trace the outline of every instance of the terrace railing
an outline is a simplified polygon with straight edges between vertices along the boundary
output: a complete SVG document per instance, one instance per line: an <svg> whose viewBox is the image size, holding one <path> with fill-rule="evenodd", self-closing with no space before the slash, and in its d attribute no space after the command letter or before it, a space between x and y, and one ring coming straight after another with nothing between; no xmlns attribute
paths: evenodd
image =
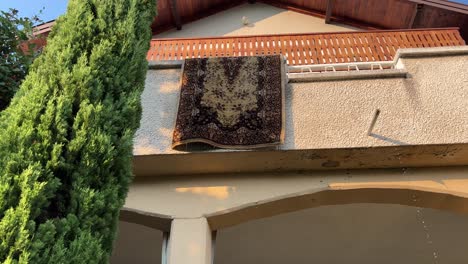
<svg viewBox="0 0 468 264"><path fill-rule="evenodd" d="M198 58L232 56L248 56L281 54L285 56L289 65L302 65L377 61L391 61L398 48L403 48L455 46L465 45L465 41L460 35L457 28L439 28L437 29L395 30L357 32L318 33L246 36L164 39L153 39L147 57L150 61L173 60L181 60L187 58Z"/></svg>

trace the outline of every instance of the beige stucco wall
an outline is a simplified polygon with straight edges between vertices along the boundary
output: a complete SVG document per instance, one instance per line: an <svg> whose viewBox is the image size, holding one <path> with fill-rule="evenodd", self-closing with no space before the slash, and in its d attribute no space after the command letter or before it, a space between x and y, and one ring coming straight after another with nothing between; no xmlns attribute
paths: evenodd
<svg viewBox="0 0 468 264"><path fill-rule="evenodd" d="M173 30L165 32L155 36L159 38L201 37L216 36L228 36L247 35L270 34L293 33L325 32L348 31L357 30L349 26L338 24L325 24L323 19L271 6L263 3L257 3L255 4L244 4L205 18L183 25L182 30ZM250 23L246 27L242 22L243 16L247 17Z"/></svg>
<svg viewBox="0 0 468 264"><path fill-rule="evenodd" d="M468 141L468 76L468 56L445 56L447 57L402 58L401 62L409 73L409 78L330 81L302 83L290 83L286 88L286 134L285 143L278 148L285 150L298 149L363 147L408 144L427 144L460 143ZM178 105L180 70L170 69L168 70L149 70L147 76L146 87L142 96L143 112L141 126L136 135L134 149L135 155L184 153L170 149L172 134ZM368 136L367 131L376 107L382 111L376 124L373 136Z"/></svg>
<svg viewBox="0 0 468 264"><path fill-rule="evenodd" d="M323 148L412 144L435 144L468 142L468 71L464 70L468 65L468 56L444 57L401 59L411 78L380 79L328 82L306 83L290 85L286 99L290 103L288 117L292 121L287 127L287 137L286 144L291 148ZM376 136L368 137L366 133L374 112L378 108L382 111L373 131Z"/></svg>

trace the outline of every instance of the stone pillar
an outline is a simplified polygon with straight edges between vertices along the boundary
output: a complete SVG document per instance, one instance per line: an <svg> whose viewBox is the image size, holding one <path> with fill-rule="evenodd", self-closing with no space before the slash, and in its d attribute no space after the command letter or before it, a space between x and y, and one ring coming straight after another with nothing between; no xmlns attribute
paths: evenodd
<svg viewBox="0 0 468 264"><path fill-rule="evenodd" d="M175 219L172 221L167 256L167 264L212 264L212 258L213 254L212 249L212 232L209 226L206 218L198 218L194 219Z"/></svg>

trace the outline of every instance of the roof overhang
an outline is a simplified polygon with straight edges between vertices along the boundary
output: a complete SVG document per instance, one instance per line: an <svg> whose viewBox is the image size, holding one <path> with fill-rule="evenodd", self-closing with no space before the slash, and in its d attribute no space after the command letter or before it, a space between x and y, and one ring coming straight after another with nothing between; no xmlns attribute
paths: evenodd
<svg viewBox="0 0 468 264"><path fill-rule="evenodd" d="M335 22L349 25L367 30L380 29L400 29L418 27L416 28L446 27L461 27L463 37L468 37L468 33L464 33L463 27L468 19L462 15L468 16L468 5L460 4L442 0L386 0L386 4L390 7L399 3L413 4L406 7L406 9L396 13L392 13L392 18L386 20L391 21L401 21L406 20L411 16L410 22L403 26L377 23L376 21L370 22L365 14L372 14L376 15L377 10L365 10L354 17L344 16L331 11L327 12L326 7L314 6L307 1L300 5L296 1L288 0L279 1L275 0L260 0L259 2L322 18L326 18L328 13L330 20ZM202 5L195 1L162 0L158 2L158 14L152 25L154 35L168 30L174 28L180 29L182 25L217 13L247 2L254 2L256 1L238 0L205 1ZM428 6L433 8L431 17L445 15L447 11L461 14L457 19L453 18L449 21L441 21L437 20L437 25L423 19L415 19L419 12L418 6ZM47 35L50 31L55 21L50 21L36 26L37 34L43 34ZM327 0L327 2L337 2L333 5L336 10L341 3L351 4L356 1L338 2L335 0ZM417 25L414 24L415 20L419 21ZM364 4L359 9L366 8ZM387 15L385 12L378 16Z"/></svg>
<svg viewBox="0 0 468 264"><path fill-rule="evenodd" d="M444 0L408 0L408 1L416 3L435 7L446 10L457 12L457 13L468 14L468 5L457 3L452 2Z"/></svg>

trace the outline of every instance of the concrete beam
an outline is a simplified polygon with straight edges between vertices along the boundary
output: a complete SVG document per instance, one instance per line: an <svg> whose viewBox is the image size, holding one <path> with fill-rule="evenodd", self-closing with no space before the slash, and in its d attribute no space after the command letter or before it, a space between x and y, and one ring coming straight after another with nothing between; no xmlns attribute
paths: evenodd
<svg viewBox="0 0 468 264"><path fill-rule="evenodd" d="M468 214L468 167L439 167L437 168L417 168L323 171L316 171L281 173L256 173L205 175L189 175L169 176L161 178L137 179L132 183L126 202L126 207L148 212L169 215L175 219L194 219L207 218L211 231L252 220L319 206L359 203L397 204L436 209Z"/></svg>
<svg viewBox="0 0 468 264"><path fill-rule="evenodd" d="M158 61L149 61L148 64L148 68L152 70L169 69L180 69L184 63L184 60L160 60Z"/></svg>
<svg viewBox="0 0 468 264"><path fill-rule="evenodd" d="M167 255L167 264L211 264L213 255L212 240L212 232L209 226L206 218L198 218L194 219L174 219L172 222Z"/></svg>
<svg viewBox="0 0 468 264"><path fill-rule="evenodd" d="M395 62L401 58L409 58L430 57L447 56L468 55L468 46L452 46L450 47L442 47L420 48L407 48L398 50L394 60Z"/></svg>
<svg viewBox="0 0 468 264"><path fill-rule="evenodd" d="M163 155L165 154L134 156L133 162L134 174L138 177L146 177L168 175L181 175L215 173L223 174L228 173L263 172L278 172L304 170L326 170L349 169L380 168L390 168L440 166L459 166L468 165L468 143L458 144L422 145L407 145L372 147L292 150L281 150L227 151L223 150ZM363 130L364 135L367 130ZM370 135L376 137L380 135Z"/></svg>
<svg viewBox="0 0 468 264"><path fill-rule="evenodd" d="M124 207L120 212L120 220L125 222L137 224L141 225L160 230L161 231L166 232L170 231L171 223L172 219L168 216L158 214L149 212L142 211L137 209Z"/></svg>
<svg viewBox="0 0 468 264"><path fill-rule="evenodd" d="M314 74L306 73L300 73L292 74L288 75L289 79L289 82L318 82L329 81L346 80L363 79L386 78L407 78L407 71L400 69L387 69L385 70L378 70L356 71L330 72L312 73Z"/></svg>

